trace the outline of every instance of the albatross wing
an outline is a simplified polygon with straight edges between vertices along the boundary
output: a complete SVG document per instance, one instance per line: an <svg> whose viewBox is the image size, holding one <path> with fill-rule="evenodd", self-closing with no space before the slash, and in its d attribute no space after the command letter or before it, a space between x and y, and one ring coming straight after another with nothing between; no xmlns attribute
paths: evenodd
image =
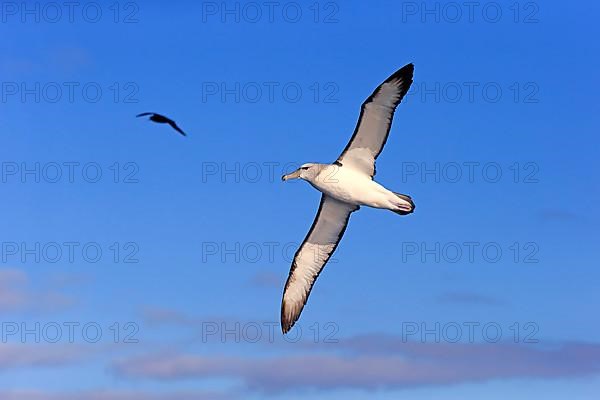
<svg viewBox="0 0 600 400"><path fill-rule="evenodd" d="M172 120L169 119L168 123L172 128L178 132L183 136L187 136L185 132Z"/></svg>
<svg viewBox="0 0 600 400"><path fill-rule="evenodd" d="M387 140L395 110L411 86L414 68L413 64L408 64L393 74L380 85L362 105L359 120L350 141L337 161L342 164L350 166L373 177L375 173L375 160L381 152Z"/></svg>
<svg viewBox="0 0 600 400"><path fill-rule="evenodd" d="M346 228L351 213L359 209L357 206L339 201L323 194L317 215L309 232L295 255L284 291L281 309L281 324L283 333L287 333L298 319L316 279L336 248Z"/></svg>

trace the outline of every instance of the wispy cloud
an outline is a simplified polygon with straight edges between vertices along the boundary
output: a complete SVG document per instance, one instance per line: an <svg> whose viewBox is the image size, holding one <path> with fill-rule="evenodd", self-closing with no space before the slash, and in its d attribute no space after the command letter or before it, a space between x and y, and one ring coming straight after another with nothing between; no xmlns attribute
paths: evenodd
<svg viewBox="0 0 600 400"><path fill-rule="evenodd" d="M341 340L333 353L320 352L288 355L276 357L210 357L194 354L163 354L121 360L114 365L114 372L123 377L165 380L225 378L242 383L246 389L260 392L279 393L291 390L315 389L320 390L351 389L373 390L378 389L397 389L433 385L443 385L511 378L563 378L583 376L600 372L600 344L564 343L549 347L529 344L525 345L501 343L495 344L405 343L395 336L373 335Z"/></svg>
<svg viewBox="0 0 600 400"><path fill-rule="evenodd" d="M576 221L581 220L581 215L575 213L571 211L562 209L545 209L539 213L542 220L550 222L561 222Z"/></svg>
<svg viewBox="0 0 600 400"><path fill-rule="evenodd" d="M264 320L242 320L231 316L207 315L202 317L185 313L176 309L166 307L152 306L144 306L140 312L140 316L144 324L151 326L160 326L183 327L190 328L201 331L206 324L214 325L215 324L225 327L229 327L233 328L237 325L251 323L258 323L269 322Z"/></svg>
<svg viewBox="0 0 600 400"><path fill-rule="evenodd" d="M69 393L65 392L57 393L51 393L33 390L14 390L12 391L0 391L0 399L7 400L230 400L235 398L230 395L208 392L187 392L159 394L149 392L135 391L121 391L103 390Z"/></svg>
<svg viewBox="0 0 600 400"><path fill-rule="evenodd" d="M249 284L253 287L260 288L277 289L281 290L283 285L285 281L282 281L282 276L271 271L259 271L249 280Z"/></svg>
<svg viewBox="0 0 600 400"><path fill-rule="evenodd" d="M43 52L30 52L26 55L9 54L0 61L0 72L12 77L17 76L26 75L43 71L50 71L60 74L71 74L86 70L94 66L93 57L89 50L80 46L53 46L48 48Z"/></svg>
<svg viewBox="0 0 600 400"><path fill-rule="evenodd" d="M493 297L471 292L452 292L450 293L445 293L437 297L438 303L445 304L459 304L482 305L486 305L495 306L502 305L503 302Z"/></svg>
<svg viewBox="0 0 600 400"><path fill-rule="evenodd" d="M21 308L28 302L28 297L21 288L27 283L27 277L25 273L19 270L13 269L9 269L5 270L0 270L0 310L11 310Z"/></svg>
<svg viewBox="0 0 600 400"><path fill-rule="evenodd" d="M152 306L146 306L141 309L140 313L142 318L145 323L151 326L172 325L194 325L195 323L194 319L177 310L169 308Z"/></svg>
<svg viewBox="0 0 600 400"><path fill-rule="evenodd" d="M0 344L0 370L16 368L43 367L56 367L86 360L89 352L79 346L71 345L58 345L38 344L34 345L28 344Z"/></svg>
<svg viewBox="0 0 600 400"><path fill-rule="evenodd" d="M73 304L74 300L65 294L61 292L51 289L43 291L35 290L31 287L31 283L28 275L22 270L9 268L0 270L0 311L8 312L39 311L53 311L65 308Z"/></svg>

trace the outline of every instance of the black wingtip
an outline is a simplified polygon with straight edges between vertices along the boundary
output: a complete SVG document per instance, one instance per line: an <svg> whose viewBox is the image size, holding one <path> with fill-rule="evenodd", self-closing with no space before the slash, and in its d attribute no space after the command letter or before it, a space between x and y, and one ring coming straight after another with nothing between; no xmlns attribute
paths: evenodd
<svg viewBox="0 0 600 400"><path fill-rule="evenodd" d="M413 82L414 67L414 63L409 63L393 73L390 77L386 79L382 85L386 83L392 82L400 79L403 83L402 88L400 95L400 99L402 100L408 91Z"/></svg>
<svg viewBox="0 0 600 400"><path fill-rule="evenodd" d="M409 63L401 68L389 77L391 78L400 77L404 77L412 79L412 78L414 71L414 65L413 63Z"/></svg>
<svg viewBox="0 0 600 400"><path fill-rule="evenodd" d="M171 127L177 132L181 135L185 137L187 137L187 134L173 122L169 124L171 125Z"/></svg>
<svg viewBox="0 0 600 400"><path fill-rule="evenodd" d="M408 83L404 85L404 89L401 95L401 99L406 94L413 81L414 68L414 64L409 63L396 71L385 80L381 85L398 80L401 80L406 83ZM380 85L373 95L365 102L368 102L381 86Z"/></svg>
<svg viewBox="0 0 600 400"><path fill-rule="evenodd" d="M282 300L280 315L280 321L282 333L285 335L286 334L290 331L293 326L295 322L286 317L285 312L286 307L286 303L285 300ZM285 296L285 292L284 290L284 294Z"/></svg>
<svg viewBox="0 0 600 400"><path fill-rule="evenodd" d="M291 323L282 321L281 324L281 326L282 334L285 335L290 332L293 327L295 324L295 322Z"/></svg>

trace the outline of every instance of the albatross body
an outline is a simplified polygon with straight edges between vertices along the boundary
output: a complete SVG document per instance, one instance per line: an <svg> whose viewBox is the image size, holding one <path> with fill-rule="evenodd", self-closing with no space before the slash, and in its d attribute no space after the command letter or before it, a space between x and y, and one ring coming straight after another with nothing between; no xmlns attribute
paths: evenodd
<svg viewBox="0 0 600 400"><path fill-rule="evenodd" d="M402 214L411 213L414 209L414 205L411 201L409 196L394 193L375 181L368 175L359 170L349 167L345 167L341 164L304 164L300 169L307 167L306 173L301 173L298 177L306 180L314 187L325 195L341 202L356 206L367 206L375 208L386 209ZM289 175L285 175L283 180L294 179Z"/></svg>
<svg viewBox="0 0 600 400"><path fill-rule="evenodd" d="M394 113L412 83L414 65L408 64L385 80L362 105L360 117L352 138L338 159L332 164L324 164L310 163L302 165L298 170L283 176L281 180L304 179L323 194L317 215L309 232L295 255L284 291L281 309L281 324L283 333L287 333L297 321L318 276L341 240L351 214L362 206L390 210L402 216L414 212L415 206L410 196L393 192L373 180L375 173L375 161L381 152L389 134Z"/></svg>

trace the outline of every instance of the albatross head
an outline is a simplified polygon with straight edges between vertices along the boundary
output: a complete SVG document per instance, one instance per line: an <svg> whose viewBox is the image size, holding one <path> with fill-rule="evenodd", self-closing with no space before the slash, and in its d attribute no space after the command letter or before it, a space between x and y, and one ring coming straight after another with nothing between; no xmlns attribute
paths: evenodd
<svg viewBox="0 0 600 400"><path fill-rule="evenodd" d="M310 163L306 163L299 168L295 171L289 174L282 176L282 180L285 181L295 179L302 179L310 181L311 179L315 178L320 171L320 164Z"/></svg>

